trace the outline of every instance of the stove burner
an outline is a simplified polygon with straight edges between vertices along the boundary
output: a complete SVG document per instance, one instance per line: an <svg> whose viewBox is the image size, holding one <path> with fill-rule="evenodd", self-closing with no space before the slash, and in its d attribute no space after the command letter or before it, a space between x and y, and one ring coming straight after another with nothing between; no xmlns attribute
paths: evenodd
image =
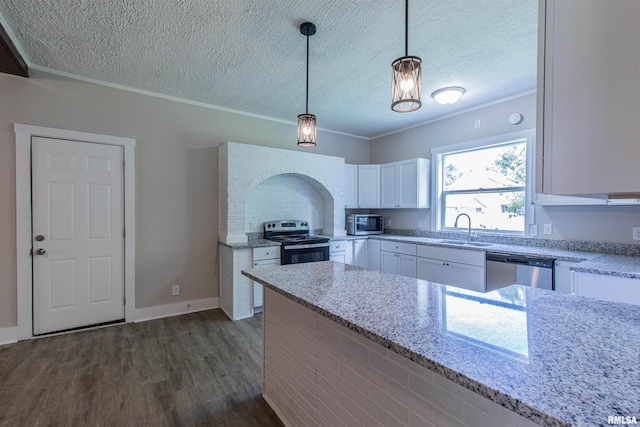
<svg viewBox="0 0 640 427"><path fill-rule="evenodd" d="M297 244L304 244L325 243L329 242L329 238L317 236L309 235L309 226L307 221L291 220L281 220L279 221L269 221L264 223L264 238L270 240L280 242L288 245Z"/></svg>

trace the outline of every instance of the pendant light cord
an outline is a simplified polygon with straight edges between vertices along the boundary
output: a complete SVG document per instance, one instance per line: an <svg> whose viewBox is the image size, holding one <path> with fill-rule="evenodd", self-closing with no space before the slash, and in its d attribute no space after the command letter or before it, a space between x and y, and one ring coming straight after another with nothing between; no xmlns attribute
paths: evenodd
<svg viewBox="0 0 640 427"><path fill-rule="evenodd" d="M306 94L305 113L308 114L308 102L309 82L309 34L306 35L307 40L307 44L306 63Z"/></svg>
<svg viewBox="0 0 640 427"><path fill-rule="evenodd" d="M405 56L408 56L408 0L405 0Z"/></svg>

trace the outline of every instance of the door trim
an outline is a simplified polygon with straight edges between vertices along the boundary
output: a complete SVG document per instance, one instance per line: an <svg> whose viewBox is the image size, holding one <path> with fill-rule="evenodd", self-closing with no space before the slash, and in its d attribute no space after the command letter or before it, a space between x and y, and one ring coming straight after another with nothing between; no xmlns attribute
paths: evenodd
<svg viewBox="0 0 640 427"><path fill-rule="evenodd" d="M33 279L31 250L32 246L31 214L32 210L31 191L31 137L55 138L76 141L121 146L123 147L125 165L124 178L124 223L127 236L124 243L124 268L125 322L135 322L135 159L134 155L135 139L80 132L14 123L14 130L16 137L16 228L17 270L17 317L18 341L33 337Z"/></svg>

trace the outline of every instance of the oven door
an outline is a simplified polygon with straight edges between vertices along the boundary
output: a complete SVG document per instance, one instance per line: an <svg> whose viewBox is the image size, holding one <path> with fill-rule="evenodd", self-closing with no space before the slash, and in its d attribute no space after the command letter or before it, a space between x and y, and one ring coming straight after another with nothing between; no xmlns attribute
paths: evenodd
<svg viewBox="0 0 640 427"><path fill-rule="evenodd" d="M329 260L329 242L323 243L303 245L282 245L281 264L293 264L310 262L323 261Z"/></svg>

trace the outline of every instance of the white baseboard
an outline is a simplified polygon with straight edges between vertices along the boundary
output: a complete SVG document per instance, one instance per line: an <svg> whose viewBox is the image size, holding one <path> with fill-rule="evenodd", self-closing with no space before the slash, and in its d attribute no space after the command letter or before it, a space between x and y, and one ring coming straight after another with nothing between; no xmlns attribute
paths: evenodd
<svg viewBox="0 0 640 427"><path fill-rule="evenodd" d="M18 327L9 327L5 328L0 328L0 345L3 345L17 342L19 335L19 331Z"/></svg>
<svg viewBox="0 0 640 427"><path fill-rule="evenodd" d="M185 314L191 312L201 311L210 309L219 308L219 297L188 301L184 301L176 303L144 308L137 308L135 311L135 322L139 322L178 315Z"/></svg>

